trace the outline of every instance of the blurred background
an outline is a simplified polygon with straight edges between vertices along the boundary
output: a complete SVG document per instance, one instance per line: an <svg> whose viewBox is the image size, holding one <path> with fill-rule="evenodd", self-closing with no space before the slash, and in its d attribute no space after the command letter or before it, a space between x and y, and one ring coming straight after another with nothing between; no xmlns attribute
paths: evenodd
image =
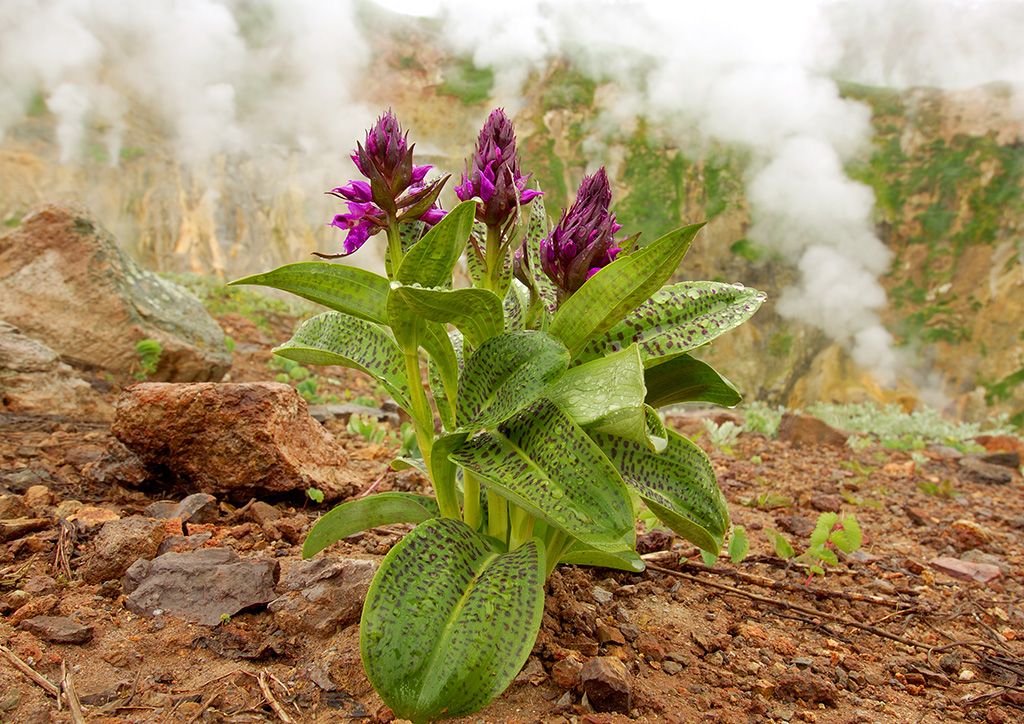
<svg viewBox="0 0 1024 724"><path fill-rule="evenodd" d="M767 291L770 300L752 320L702 352L750 398L797 408L816 402L894 401L908 410L925 403L972 422L1003 412L1024 423L1024 149L1021 144L1024 103L1024 2L992 0L789 0L783 3L626 0L497 3L345 0L1 0L0 5L0 222L11 228L38 201L68 198L86 203L134 258L152 270L235 278L341 248L342 232L326 227L340 205L324 192L356 176L348 154L382 110L393 108L417 148L417 160L458 176L490 109L502 105L516 123L524 170L532 172L555 219L585 173L607 166L619 222L648 241L679 225L707 220L677 277L738 282ZM348 261L372 268L382 263L372 244Z"/></svg>

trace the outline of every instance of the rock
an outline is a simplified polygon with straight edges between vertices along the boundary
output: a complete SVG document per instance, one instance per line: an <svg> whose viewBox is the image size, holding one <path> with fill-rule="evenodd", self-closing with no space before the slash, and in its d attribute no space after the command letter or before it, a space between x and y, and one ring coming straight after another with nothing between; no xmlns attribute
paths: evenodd
<svg viewBox="0 0 1024 724"><path fill-rule="evenodd" d="M219 506L216 498L206 493L194 493L178 503L160 501L153 503L146 507L144 513L149 517L165 520L169 519L180 518L183 524L203 524L216 522L219 516Z"/></svg>
<svg viewBox="0 0 1024 724"><path fill-rule="evenodd" d="M210 383L186 384L150 383L129 387L118 400L112 433L148 465L165 467L180 481L206 493L247 499L253 495L301 492L316 486L330 503L352 494L357 488L357 477L347 469L347 455L328 433L306 413L306 403L292 386L281 383L214 384Z"/></svg>
<svg viewBox="0 0 1024 724"><path fill-rule="evenodd" d="M837 496L817 493L812 495L810 501L811 507L820 512L827 512L840 513L843 501L839 496Z"/></svg>
<svg viewBox="0 0 1024 724"><path fill-rule="evenodd" d="M241 560L231 549L214 548L182 553L167 553L151 561L139 560L125 574L124 589L129 595L124 604L129 610L148 616L168 614L192 623L214 627L221 623L225 615L232 616L243 610L268 603L275 598L274 588L279 576L279 562L269 559Z"/></svg>
<svg viewBox="0 0 1024 724"><path fill-rule="evenodd" d="M31 487L38 484L52 484L56 482L50 470L40 463L33 462L29 467L13 471L0 471L0 483L12 493L23 494Z"/></svg>
<svg viewBox="0 0 1024 724"><path fill-rule="evenodd" d="M979 435L973 441L985 447L988 452L1016 452L1020 455L1024 455L1024 441L1017 437L1006 435L998 435L994 436L986 435Z"/></svg>
<svg viewBox="0 0 1024 724"><path fill-rule="evenodd" d="M55 610L60 602L58 596L54 594L45 595L33 598L20 607L9 616L8 622L13 626L19 625L22 621L39 616L44 616L49 614Z"/></svg>
<svg viewBox="0 0 1024 724"><path fill-rule="evenodd" d="M613 593L599 586L595 586L592 590L593 596L596 602L600 604L609 603L613 598Z"/></svg>
<svg viewBox="0 0 1024 724"><path fill-rule="evenodd" d="M1013 480L1013 473L1003 466L986 462L977 456L969 455L963 457L958 460L960 467L967 472L970 478L978 483L996 485L1007 485Z"/></svg>
<svg viewBox="0 0 1024 724"><path fill-rule="evenodd" d="M344 403L340 404L309 404L309 413L313 418L322 423L333 420L343 423L347 423L353 414L370 418L393 426L397 428L401 426L401 419L398 413L393 411L386 411L377 407L369 407L352 403Z"/></svg>
<svg viewBox="0 0 1024 724"><path fill-rule="evenodd" d="M44 485L33 485L27 489L23 495L23 499L27 507L38 513L47 509L53 506L56 500L55 496L48 486Z"/></svg>
<svg viewBox="0 0 1024 724"><path fill-rule="evenodd" d="M579 661L574 658L566 658L554 663L551 669L551 676L558 687L564 690L569 690L574 689L581 684L581 674L582 666Z"/></svg>
<svg viewBox="0 0 1024 724"><path fill-rule="evenodd" d="M248 513L250 520L265 528L271 522L279 519L283 517L283 513L276 507L263 501L255 501L249 508Z"/></svg>
<svg viewBox="0 0 1024 724"><path fill-rule="evenodd" d="M834 706L838 703L839 692L832 682L819 676L804 672L789 674L777 680L774 695L778 699L786 700L795 699L811 704L824 704Z"/></svg>
<svg viewBox="0 0 1024 724"><path fill-rule="evenodd" d="M669 675L674 675L679 673L683 669L682 665L674 661L665 660L661 664L662 670Z"/></svg>
<svg viewBox="0 0 1024 724"><path fill-rule="evenodd" d="M13 412L37 412L67 416L111 419L113 410L86 380L79 378L74 369L61 361L58 353L41 342L22 334L19 329L6 321L0 319L0 408Z"/></svg>
<svg viewBox="0 0 1024 724"><path fill-rule="evenodd" d="M93 627L81 624L68 617L38 616L21 621L19 628L28 631L37 637L54 643L71 644L83 644L88 642L92 639L94 631Z"/></svg>
<svg viewBox="0 0 1024 724"><path fill-rule="evenodd" d="M819 419L810 415L789 413L783 413L778 430L778 440L787 441L795 446L808 445L819 445L844 446L850 434L835 429Z"/></svg>
<svg viewBox="0 0 1024 724"><path fill-rule="evenodd" d="M40 596L49 595L57 592L58 584L56 580L49 576L43 575L38 575L30 578L24 582L22 589L26 592L34 596Z"/></svg>
<svg viewBox="0 0 1024 724"><path fill-rule="evenodd" d="M25 591L17 589L7 594L3 599L0 599L0 614L8 615L16 611L28 603L32 600L32 595Z"/></svg>
<svg viewBox="0 0 1024 724"><path fill-rule="evenodd" d="M1016 472L1021 466L1021 453L1016 450L1012 451L1005 451L991 452L984 454L978 455L978 459L982 462L1007 468Z"/></svg>
<svg viewBox="0 0 1024 724"><path fill-rule="evenodd" d="M299 514L290 517L280 518L269 522L263 527L268 538L273 541L283 540L293 545L297 545L302 542L308 521L307 517L303 514Z"/></svg>
<svg viewBox="0 0 1024 724"><path fill-rule="evenodd" d="M1002 573L999 567L991 564L965 561L950 557L938 557L929 562L929 566L959 580L986 583L999 578Z"/></svg>
<svg viewBox="0 0 1024 724"><path fill-rule="evenodd" d="M113 520L117 520L121 518L117 513L110 509L91 506L84 506L66 517L69 522L73 522L77 531L83 533L88 533L102 525Z"/></svg>
<svg viewBox="0 0 1024 724"><path fill-rule="evenodd" d="M114 439L109 442L102 456L96 461L84 467L82 471L83 476L89 478L102 485L119 485L131 488L137 488L141 487L154 476L140 457L130 450L118 440Z"/></svg>
<svg viewBox="0 0 1024 724"><path fill-rule="evenodd" d="M165 536L165 528L162 522L138 516L132 516L127 518L109 521L102 526L93 543L93 551L85 556L81 565L81 569L84 580L88 583L97 583L121 577L139 558L148 560L156 556L160 544Z"/></svg>
<svg viewBox="0 0 1024 724"><path fill-rule="evenodd" d="M172 552L178 553L198 549L204 544L212 538L212 533L208 531L187 536L179 535L172 535L165 538L158 550L158 556Z"/></svg>
<svg viewBox="0 0 1024 724"><path fill-rule="evenodd" d="M40 518L19 518L8 520L0 520L0 543L20 538L30 533L48 528L51 523L50 519Z"/></svg>
<svg viewBox="0 0 1024 724"><path fill-rule="evenodd" d="M379 564L375 561L352 559L334 559L323 557L293 564L282 579L279 588L287 592L269 604L269 610L274 613L275 622L287 632L329 635L359 620L367 591Z"/></svg>
<svg viewBox="0 0 1024 724"><path fill-rule="evenodd" d="M139 357L135 343L147 338L158 341L162 350L153 380L190 381L220 380L232 363L222 329L192 294L178 285L141 268L121 252L112 236L84 206L66 201L38 205L23 218L20 225L0 238L0 305L6 321L20 328L26 336L44 341L65 359L127 375L139 370Z"/></svg>
<svg viewBox="0 0 1024 724"><path fill-rule="evenodd" d="M627 714L632 707L632 679L624 664L616 658L608 656L599 656L584 663L581 670L581 686L596 712L616 712Z"/></svg>
<svg viewBox="0 0 1024 724"><path fill-rule="evenodd" d="M625 645L625 639L622 633L615 627L604 625L595 627L595 637L600 645L605 645L609 644L620 645Z"/></svg>
<svg viewBox="0 0 1024 724"><path fill-rule="evenodd" d="M21 496L13 494L7 494L5 495L0 495L0 520L8 520L18 518L30 517L32 513L28 506L24 502Z"/></svg>

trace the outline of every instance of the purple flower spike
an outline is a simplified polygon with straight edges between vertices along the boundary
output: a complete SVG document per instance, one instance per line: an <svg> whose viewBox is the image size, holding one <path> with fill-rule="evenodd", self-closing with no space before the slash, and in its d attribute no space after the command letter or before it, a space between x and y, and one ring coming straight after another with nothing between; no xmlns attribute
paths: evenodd
<svg viewBox="0 0 1024 724"><path fill-rule="evenodd" d="M456 195L463 201L478 197L482 202L476 213L476 219L492 227L504 225L517 206L525 205L541 193L526 188L530 175L522 175L516 150L516 141L512 123L500 107L491 113L479 135L475 150L464 171L461 185L455 188Z"/></svg>
<svg viewBox="0 0 1024 724"><path fill-rule="evenodd" d="M562 299L576 292L591 277L614 260L621 251L614 239L614 234L622 228L615 220L615 216L608 211L611 199L610 187L604 166L593 175L583 179L574 204L563 215L550 236L539 244L542 270L558 286Z"/></svg>
<svg viewBox="0 0 1024 724"><path fill-rule="evenodd" d="M349 232L343 243L344 255L354 253L364 244L371 235L375 234L385 227L387 223L385 215L371 203L359 203L349 202L348 207L350 213L336 215L330 225Z"/></svg>

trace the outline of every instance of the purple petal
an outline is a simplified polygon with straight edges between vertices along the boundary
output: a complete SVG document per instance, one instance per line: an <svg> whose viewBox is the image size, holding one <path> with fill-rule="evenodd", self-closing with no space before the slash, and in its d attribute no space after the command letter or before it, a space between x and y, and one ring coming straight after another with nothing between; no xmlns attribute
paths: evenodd
<svg viewBox="0 0 1024 724"><path fill-rule="evenodd" d="M361 203L369 203L372 199L372 193L370 184L366 182L354 180L343 186L333 189L332 192L340 195L349 201Z"/></svg>

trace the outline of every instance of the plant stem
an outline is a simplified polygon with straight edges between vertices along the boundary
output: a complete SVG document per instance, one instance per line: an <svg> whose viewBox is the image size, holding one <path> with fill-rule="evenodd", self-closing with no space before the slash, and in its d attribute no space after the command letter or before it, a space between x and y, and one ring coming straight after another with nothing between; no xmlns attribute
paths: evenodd
<svg viewBox="0 0 1024 724"><path fill-rule="evenodd" d="M463 511L463 519L466 524L474 530L479 530L482 521L482 517L480 501L480 481L474 474L463 467L464 498Z"/></svg>
<svg viewBox="0 0 1024 724"><path fill-rule="evenodd" d="M500 275L504 265L504 247L502 243L503 239L500 227L496 226L487 226L484 288L495 291L499 288Z"/></svg>
<svg viewBox="0 0 1024 724"><path fill-rule="evenodd" d="M488 520L487 527L488 535L504 542L508 541L508 504L506 500L489 490L488 493Z"/></svg>
<svg viewBox="0 0 1024 724"><path fill-rule="evenodd" d="M513 551L532 537L535 518L517 505L509 504L509 526L510 530L509 545L509 551Z"/></svg>
<svg viewBox="0 0 1024 724"><path fill-rule="evenodd" d="M547 542L546 549L546 578L550 575L562 557L571 545L573 541L567 533L558 529L549 529L550 538Z"/></svg>
<svg viewBox="0 0 1024 724"><path fill-rule="evenodd" d="M388 249L391 261L391 279L394 279L401 264L404 254L399 233L397 220L394 218L389 218L389 223L386 231L388 243Z"/></svg>

